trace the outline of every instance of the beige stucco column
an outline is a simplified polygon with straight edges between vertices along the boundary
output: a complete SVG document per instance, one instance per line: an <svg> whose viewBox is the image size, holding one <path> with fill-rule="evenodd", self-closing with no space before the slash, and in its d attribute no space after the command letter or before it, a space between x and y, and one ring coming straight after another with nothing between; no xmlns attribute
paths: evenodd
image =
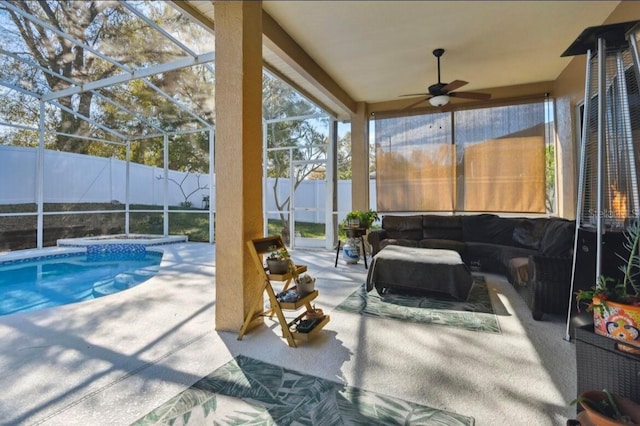
<svg viewBox="0 0 640 426"><path fill-rule="evenodd" d="M262 98L262 1L215 1L216 55L216 83L215 102L216 106L215 161L216 183L216 249L216 330L238 332L253 300L262 296L261 285L255 265L249 256L246 241L263 235L262 202L262 118L261 110Z"/></svg>
<svg viewBox="0 0 640 426"><path fill-rule="evenodd" d="M352 210L369 210L369 140L367 109L367 104L361 102L357 104L356 113L351 116L351 132L352 154Z"/></svg>

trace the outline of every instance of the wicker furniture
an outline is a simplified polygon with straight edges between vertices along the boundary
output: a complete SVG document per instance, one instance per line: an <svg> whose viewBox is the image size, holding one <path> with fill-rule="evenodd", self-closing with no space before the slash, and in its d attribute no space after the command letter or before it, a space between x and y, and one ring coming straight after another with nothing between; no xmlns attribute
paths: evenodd
<svg viewBox="0 0 640 426"><path fill-rule="evenodd" d="M525 286L520 286L517 289L529 307L535 320L541 320L544 313L555 314L566 314L569 291L567 284L571 282L572 264L572 257L560 257L536 255L529 256L528 269L528 281Z"/></svg>
<svg viewBox="0 0 640 426"><path fill-rule="evenodd" d="M593 330L593 324L575 328L577 379L577 394L590 390L599 390L606 389L612 393L626 397L636 402L640 402L640 356L622 352L618 348L619 341L596 334Z"/></svg>
<svg viewBox="0 0 640 426"><path fill-rule="evenodd" d="M467 264L480 266L483 271L509 275L509 261L514 258L535 255L572 258L575 232L575 222L558 218L522 218L502 217L492 214L477 214L454 216L428 215L415 215L403 216L385 215L382 219L382 228L370 231L367 238L372 247L372 255L375 256L379 250L389 245L424 248L456 250Z"/></svg>
<svg viewBox="0 0 640 426"><path fill-rule="evenodd" d="M502 217L492 214L450 216L440 215L413 215L403 216L385 215L382 219L382 229L370 231L368 238L374 255L385 247L393 245L411 247L454 250L458 252L466 264L482 271L505 275L509 281L523 297L536 320L541 320L544 314L566 314L570 292L575 228L575 222L558 218L524 218Z"/></svg>

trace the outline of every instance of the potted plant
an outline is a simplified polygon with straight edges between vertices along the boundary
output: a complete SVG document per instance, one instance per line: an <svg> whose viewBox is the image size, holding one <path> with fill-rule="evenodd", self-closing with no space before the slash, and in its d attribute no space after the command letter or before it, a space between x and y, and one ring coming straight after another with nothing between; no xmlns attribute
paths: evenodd
<svg viewBox="0 0 640 426"><path fill-rule="evenodd" d="M370 209L366 211L355 210L348 213L341 225L340 235L348 237L343 249L343 256L346 263L351 264L358 263L359 259L362 254L362 249L359 242L367 246L368 251L372 251L368 244L362 236L366 234L374 222L380 219L376 211Z"/></svg>
<svg viewBox="0 0 640 426"><path fill-rule="evenodd" d="M296 284L299 294L304 295L313 292L315 287L315 283L316 279L305 273L305 274L297 278L296 279Z"/></svg>
<svg viewBox="0 0 640 426"><path fill-rule="evenodd" d="M579 307L581 303L587 303L586 311L592 311L594 315L594 331L599 334L640 347L640 285L635 279L640 269L640 221L637 219L627 226L624 233L625 241L623 246L627 253L623 256L618 254L619 258L624 262L618 267L623 273L623 280L617 282L612 277L599 276L595 286L588 290L581 290L575 295Z"/></svg>
<svg viewBox="0 0 640 426"><path fill-rule="evenodd" d="M343 223L343 227L348 228L359 228L360 226L360 211L352 211L348 213L347 214Z"/></svg>
<svg viewBox="0 0 640 426"><path fill-rule="evenodd" d="M368 211L360 212L360 226L366 229L370 229L372 225L375 221L379 220L379 217L376 211L369 209Z"/></svg>
<svg viewBox="0 0 640 426"><path fill-rule="evenodd" d="M370 209L367 211L363 211L355 210L348 213L347 214L343 223L343 227L350 228L360 228L369 229L375 221L379 220L379 217L376 211Z"/></svg>
<svg viewBox="0 0 640 426"><path fill-rule="evenodd" d="M289 252L283 247L279 249L275 246L268 248L271 252L266 259L267 264L270 274L284 274L289 271L291 262Z"/></svg>
<svg viewBox="0 0 640 426"><path fill-rule="evenodd" d="M608 426L635 424L640 421L640 406L627 398L612 394L606 390L600 391L596 391L592 390L584 392L572 403L579 403L585 410L585 415L591 423L589 424Z"/></svg>

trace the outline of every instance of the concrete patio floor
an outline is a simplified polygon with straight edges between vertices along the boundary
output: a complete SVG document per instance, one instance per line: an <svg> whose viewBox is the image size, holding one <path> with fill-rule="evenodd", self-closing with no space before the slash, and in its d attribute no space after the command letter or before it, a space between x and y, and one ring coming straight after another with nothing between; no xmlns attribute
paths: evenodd
<svg viewBox="0 0 640 426"><path fill-rule="evenodd" d="M575 398L575 346L563 340L564 323L561 317L534 322L523 300L502 277L486 274L502 333L497 335L359 316L333 309L366 280L364 264L334 266L335 251L327 250L294 250L292 254L297 263L307 264L321 294L315 304L333 317L316 339L298 348L290 348L280 336L279 324L269 320L238 342L236 333L215 331L215 246L202 243L182 243L163 246L164 254L159 274L133 289L95 300L38 311L0 317L0 382L3 388L0 403L0 423L15 425L129 425L239 354L353 386L473 417L478 425L526 424L547 425L561 424L576 411L568 402Z"/></svg>

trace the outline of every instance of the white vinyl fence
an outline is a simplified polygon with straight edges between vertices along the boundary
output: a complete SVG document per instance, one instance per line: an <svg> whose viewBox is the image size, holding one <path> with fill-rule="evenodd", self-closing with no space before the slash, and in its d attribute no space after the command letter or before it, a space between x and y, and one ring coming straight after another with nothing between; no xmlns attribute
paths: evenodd
<svg viewBox="0 0 640 426"><path fill-rule="evenodd" d="M43 194L45 203L106 203L111 202L126 203L126 161L50 150L44 150L44 183ZM203 198L209 195L209 174L199 175L169 170L169 180L165 181L163 168L130 163L130 181L129 204L163 205L165 184L167 188L168 206L180 206L185 200L177 183L182 183L182 188L186 194L196 191L187 199L195 208L204 208ZM36 203L37 149L24 147L0 146L0 204ZM310 180L301 183L295 194L295 207L314 209L309 211L296 211L297 221L325 223L325 182ZM338 184L338 218L342 219L351 208L351 181L340 180ZM267 183L266 196L266 210L272 212L276 210L272 188L275 181L270 178ZM278 181L278 191L280 203L289 196L290 184L285 178ZM368 187L373 206L375 206L375 179ZM215 186L211 192L210 204L215 207ZM270 213L269 218L277 218L278 214Z"/></svg>

